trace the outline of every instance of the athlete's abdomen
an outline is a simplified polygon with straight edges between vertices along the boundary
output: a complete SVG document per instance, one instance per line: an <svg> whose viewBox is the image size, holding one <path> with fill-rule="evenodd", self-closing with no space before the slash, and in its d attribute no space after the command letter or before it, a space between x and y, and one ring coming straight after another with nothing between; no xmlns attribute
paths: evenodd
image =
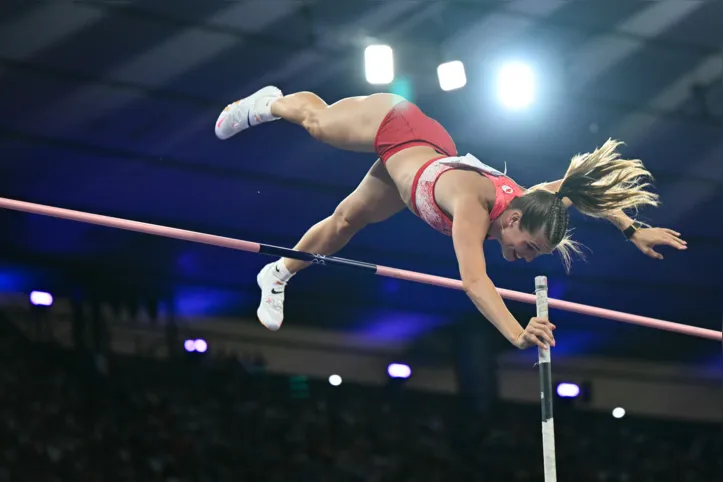
<svg viewBox="0 0 723 482"><path fill-rule="evenodd" d="M415 146L399 152L390 157L385 166L396 185L399 191L401 198L408 208L412 209L411 198L411 194L415 177L420 168L431 159L439 158L440 154L433 148L428 146Z"/></svg>

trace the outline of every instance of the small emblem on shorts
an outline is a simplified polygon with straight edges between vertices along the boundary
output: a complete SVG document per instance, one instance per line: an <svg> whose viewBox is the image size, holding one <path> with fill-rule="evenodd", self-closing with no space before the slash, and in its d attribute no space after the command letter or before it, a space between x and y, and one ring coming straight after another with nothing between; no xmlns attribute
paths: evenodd
<svg viewBox="0 0 723 482"><path fill-rule="evenodd" d="M513 193L513 189L510 186L506 185L502 185L501 189L502 189L504 193L511 194Z"/></svg>

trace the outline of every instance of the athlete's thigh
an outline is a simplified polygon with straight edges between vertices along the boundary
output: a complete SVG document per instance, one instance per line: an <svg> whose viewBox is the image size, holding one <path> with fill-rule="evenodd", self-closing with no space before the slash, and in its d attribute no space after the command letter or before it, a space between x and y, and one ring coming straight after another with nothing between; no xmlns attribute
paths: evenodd
<svg viewBox="0 0 723 482"><path fill-rule="evenodd" d="M321 129L324 134L324 142L336 147L348 150L362 152L374 152L374 144L377 133L382 122L394 105L404 100L400 95L381 93L362 97L346 98L328 107L320 118Z"/></svg>
<svg viewBox="0 0 723 482"><path fill-rule="evenodd" d="M398 189L381 161L377 160L373 165L355 190L340 204L338 209L349 219L363 221L367 223L374 223L383 221L405 209L406 207L401 198Z"/></svg>

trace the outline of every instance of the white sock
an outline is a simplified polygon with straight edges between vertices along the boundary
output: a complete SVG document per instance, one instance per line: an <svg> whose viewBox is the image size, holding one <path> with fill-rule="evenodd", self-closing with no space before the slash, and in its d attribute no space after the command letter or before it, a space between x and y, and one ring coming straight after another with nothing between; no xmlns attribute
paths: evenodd
<svg viewBox="0 0 723 482"><path fill-rule="evenodd" d="M273 266L273 275L283 282L287 282L294 274L289 272L288 268L284 265L283 259L279 259Z"/></svg>
<svg viewBox="0 0 723 482"><path fill-rule="evenodd" d="M262 120L266 122L279 119L279 117L274 116L271 112L271 107L276 100L280 99L276 97L270 97L264 100L266 101L259 106L257 105L257 113Z"/></svg>

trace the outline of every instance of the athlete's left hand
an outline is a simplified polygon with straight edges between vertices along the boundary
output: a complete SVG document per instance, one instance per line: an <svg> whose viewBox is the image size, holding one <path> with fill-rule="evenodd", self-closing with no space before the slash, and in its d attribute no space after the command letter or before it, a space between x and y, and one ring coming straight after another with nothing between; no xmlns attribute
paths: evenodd
<svg viewBox="0 0 723 482"><path fill-rule="evenodd" d="M657 246L668 246L679 250L683 250L687 249L687 242L680 238L680 233L666 228L642 228L632 235L630 240L640 251L649 256L656 259L664 259L662 254L658 253L654 248Z"/></svg>

